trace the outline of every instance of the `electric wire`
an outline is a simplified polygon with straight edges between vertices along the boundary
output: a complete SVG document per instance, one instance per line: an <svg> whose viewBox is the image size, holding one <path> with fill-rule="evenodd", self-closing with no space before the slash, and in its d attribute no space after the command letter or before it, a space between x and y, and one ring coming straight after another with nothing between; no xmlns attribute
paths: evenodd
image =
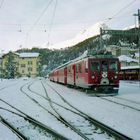
<svg viewBox="0 0 140 140"><path fill-rule="evenodd" d="M52 2L54 0L50 0L46 7L44 8L40 15L35 22L28 32L31 32L33 30L34 26L36 26L39 21L44 14L45 13Z"/></svg>
<svg viewBox="0 0 140 140"><path fill-rule="evenodd" d="M107 21L105 22L107 22L115 18L117 18L115 17L121 13L121 12L125 10L129 7L133 5L132 4L137 0L134 0L132 1L123 7L111 17L107 19Z"/></svg>
<svg viewBox="0 0 140 140"><path fill-rule="evenodd" d="M49 30L48 33L48 46L49 44L50 38L52 29L53 23L55 17L57 4L57 0L56 0L54 8L52 17Z"/></svg>
<svg viewBox="0 0 140 140"><path fill-rule="evenodd" d="M47 4L46 6L41 13L34 23L35 24L20 24L20 27L19 24L3 24L5 25L0 24L0 26L16 26L20 28L20 29L15 31L18 31L19 33L19 31L24 31L28 33L30 32L34 29L35 32L36 31L43 32L45 31L46 33L46 30L38 30L33 28L36 26L43 28L41 27L44 27L45 29L46 25L47 24L38 24L38 23L42 17L45 13L46 11L53 1L54 0L50 0ZM103 19L103 20L105 23L109 22L109 21L120 17L116 16L118 15L123 11L130 7L131 6L133 6L131 5L137 1L138 0L132 0L132 1L123 7L113 15L111 16L113 17ZM48 37L49 39L52 31L53 21L55 16L57 4L57 0L56 0L55 5L53 12L53 15L51 19L51 22L48 28ZM31 28L28 28L27 30L27 28L23 30L23 29L21 30L21 26L22 27L26 27L24 26L31 26ZM7 29L4 30L3 28L1 29L0 30L3 31L12 31L15 29L11 30ZM4 0L2 0L0 4L0 8L1 8L4 2ZM65 30L63 29L58 29L59 31L61 30ZM123 18L122 16L121 18ZM125 16L124 18L126 18ZM90 22L92 22L91 20Z"/></svg>
<svg viewBox="0 0 140 140"><path fill-rule="evenodd" d="M0 4L0 9L1 9L4 2L4 0L2 0Z"/></svg>

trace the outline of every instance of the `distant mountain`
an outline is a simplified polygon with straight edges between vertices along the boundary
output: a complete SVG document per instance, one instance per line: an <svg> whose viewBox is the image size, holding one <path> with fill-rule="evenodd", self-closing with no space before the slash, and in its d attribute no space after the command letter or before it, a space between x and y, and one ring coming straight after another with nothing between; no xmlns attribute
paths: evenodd
<svg viewBox="0 0 140 140"><path fill-rule="evenodd" d="M100 28L105 29L109 29L107 25L106 24L102 22L99 22L90 27L86 29L85 29L76 35L75 38L68 40L67 40L63 42L61 42L57 44L48 46L48 48L52 49L52 48L56 49L58 48L62 48L71 47L76 45L84 41L85 40L86 40L92 37L96 36L100 34Z"/></svg>

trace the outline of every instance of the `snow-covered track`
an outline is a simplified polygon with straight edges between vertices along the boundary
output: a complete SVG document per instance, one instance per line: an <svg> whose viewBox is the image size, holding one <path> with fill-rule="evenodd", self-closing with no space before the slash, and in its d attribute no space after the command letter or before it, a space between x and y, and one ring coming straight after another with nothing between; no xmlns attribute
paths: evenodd
<svg viewBox="0 0 140 140"><path fill-rule="evenodd" d="M119 99L122 100L128 101L128 102L140 105L140 102L135 101L124 98L118 96L114 96L114 97Z"/></svg>
<svg viewBox="0 0 140 140"><path fill-rule="evenodd" d="M84 116L86 120L87 120L92 124L93 124L99 128L104 132L105 132L110 135L110 136L115 138L116 139L127 140L131 140L133 139L125 135L110 127L105 124L104 124L101 122L91 117L83 112L76 108L71 104L62 96L61 95L57 90L52 87L54 86L52 86L46 82L47 85L59 95L61 99L71 107L77 111L82 115L80 116Z"/></svg>
<svg viewBox="0 0 140 140"><path fill-rule="evenodd" d="M58 133L54 130L53 130L49 127L37 120L25 113L20 110L7 102L1 99L0 100L1 101L9 106L13 109L17 111L17 112L12 111L8 109L0 107L1 110L4 110L14 114L20 117L24 118L24 120L28 121L30 123L35 126L36 126L40 129L44 130L48 133L50 134L48 135L53 135L51 137L55 138L53 139L57 139L60 140L58 139L63 140L68 140L68 139ZM18 112L20 113L17 113ZM8 125L8 122L7 123ZM18 133L18 130L17 131Z"/></svg>
<svg viewBox="0 0 140 140"><path fill-rule="evenodd" d="M114 96L115 97L106 97L108 98L104 97L101 97L99 98L113 103L127 108L131 109L135 111L140 111L140 103L135 102L122 98Z"/></svg>
<svg viewBox="0 0 140 140"><path fill-rule="evenodd" d="M80 119L82 124L81 126L76 125L76 122L74 122L78 120L73 121L71 121L71 122L67 120L67 119L68 115L69 117L70 115L69 116L68 113L66 118L58 111L59 110L57 105L56 107L56 103L54 106L53 102L54 103L50 97L49 96L45 87L43 83L41 81L41 83L43 87L47 97L49 101L50 105L55 112L56 112L60 119L65 125L69 127L84 139L87 140L93 139L92 138L92 133L90 133L86 134L82 129L84 128L88 129L87 128L91 130L91 132L94 128L95 129L93 125L92 127L92 125L88 123L89 124L82 123L82 122L86 122L86 119L82 116L75 112L69 109L62 107L63 109L63 111L67 111L69 113L73 115L73 117L71 118L74 118L69 120L75 120L73 119L78 117L78 119L79 121Z"/></svg>
<svg viewBox="0 0 140 140"><path fill-rule="evenodd" d="M0 118L0 122L13 132L20 140L28 140L28 138L19 131L12 125L7 121L6 122L6 118L5 120L1 115Z"/></svg>
<svg viewBox="0 0 140 140"><path fill-rule="evenodd" d="M82 138L80 139L91 140L85 135L87 134L83 134L80 130L76 128L76 126L71 125L65 118L60 115L62 114L60 114L56 111L52 105L51 105L54 111L55 112L52 112L48 110L43 106L35 99L30 96L22 89L21 89L23 93L27 95L31 100L37 104L46 111L58 120L66 126L70 128ZM37 94L39 94L30 90L30 85L31 87L32 83L28 85L28 89L32 92ZM52 104L51 99L43 97L44 98L49 101L50 104ZM65 109L67 110L66 107Z"/></svg>
<svg viewBox="0 0 140 140"><path fill-rule="evenodd" d="M0 87L0 91L10 87L11 86L16 86L14 85L18 83L16 82L17 83L7 85L2 87Z"/></svg>

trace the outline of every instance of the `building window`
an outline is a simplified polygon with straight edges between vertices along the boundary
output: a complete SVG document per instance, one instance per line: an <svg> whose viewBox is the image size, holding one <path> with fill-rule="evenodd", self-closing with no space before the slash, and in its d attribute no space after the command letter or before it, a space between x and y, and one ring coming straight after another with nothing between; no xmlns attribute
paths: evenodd
<svg viewBox="0 0 140 140"><path fill-rule="evenodd" d="M28 61L28 65L32 65L34 63L32 61Z"/></svg>
<svg viewBox="0 0 140 140"><path fill-rule="evenodd" d="M32 68L30 67L29 66L28 71L32 71Z"/></svg>
<svg viewBox="0 0 140 140"><path fill-rule="evenodd" d="M21 64L21 67L26 67L26 65L25 64Z"/></svg>
<svg viewBox="0 0 140 140"><path fill-rule="evenodd" d="M24 73L24 70L22 70L22 73Z"/></svg>

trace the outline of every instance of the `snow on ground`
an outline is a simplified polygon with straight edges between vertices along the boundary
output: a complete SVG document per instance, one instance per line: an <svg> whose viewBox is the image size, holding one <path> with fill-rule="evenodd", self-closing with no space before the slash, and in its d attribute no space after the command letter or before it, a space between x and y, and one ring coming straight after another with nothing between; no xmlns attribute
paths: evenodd
<svg viewBox="0 0 140 140"><path fill-rule="evenodd" d="M101 121L106 124L129 136L134 139L139 139L140 137L140 112L130 109L121 106L101 99L97 97L89 96L77 90L58 84L51 82L47 79L43 80L31 79L23 80L25 79L18 79L14 80L4 80L0 82L0 98L6 100L6 101L32 116L36 118L42 122L58 132L58 133L62 134L70 139L78 140L80 138L75 134L70 130L71 129L65 127L59 122L49 114L45 111L37 106L35 103L31 102L29 98L22 93L21 94L20 88L21 86L30 81L35 83L31 86L31 90L38 92L44 96L45 96L45 93L43 87L42 89L41 80L45 86L46 87L50 97L54 99L55 101L60 103L64 106L67 106L59 100L61 99L56 95L54 94L52 90L47 87L47 84L49 84L59 91L63 97L76 107L78 108L85 113L86 113L100 121ZM116 96L120 97L140 103L140 86L139 82L125 81L121 81L120 84L119 94ZM2 133L3 126L0 123L0 139L3 138L1 139L7 140L11 139L11 133L7 133L7 130L5 130L6 134L8 134L5 139L4 138L5 133ZM47 109L50 109L45 100L41 99L40 100L44 106L45 105ZM29 94L36 98L33 94L32 94L25 88ZM5 105L1 101L0 103L0 107ZM36 136L35 139L39 139ZM110 97L105 97L108 98L112 98ZM8 88L5 87L8 86ZM1 114L1 109L0 112Z"/></svg>
<svg viewBox="0 0 140 140"><path fill-rule="evenodd" d="M17 140L18 139L17 136L12 133L7 127L2 124L0 124L0 139L3 140ZM3 134L6 134L7 138L8 139L5 139L5 135Z"/></svg>
<svg viewBox="0 0 140 140"><path fill-rule="evenodd" d="M71 139L73 136L75 139L79 139L79 135L78 137L77 134L73 133L70 129L63 126L59 121L54 118L44 110L42 109L33 102L25 95L20 91L21 86L29 82L30 81L34 81L34 79L30 79L26 80L20 79L19 80L17 79L16 81L19 81L15 84L16 85L9 88L8 87L0 92L0 98L8 102L17 108L21 110L36 119L42 122L51 128L56 130L58 133L62 134L67 137ZM37 136L32 139L38 140L39 138ZM5 107L3 103L0 102L0 106L4 106ZM5 133L1 134L0 133L0 137L2 135L5 135ZM40 88L40 85L39 85L36 87ZM45 102L42 99L43 103ZM8 116L11 117L11 116L12 115ZM8 139L7 139L5 140L10 140ZM8 83L9 85L9 80ZM36 135L35 133L34 135ZM1 83L2 85L2 82ZM1 133L1 130L0 132Z"/></svg>
<svg viewBox="0 0 140 140"><path fill-rule="evenodd" d="M118 130L131 137L135 139L139 139L140 137L140 133L139 135L140 129L140 112L129 109L123 107L100 99L101 98L94 97L90 97L86 95L72 89L68 89L67 87L63 87L62 85L56 85L55 83L51 83L52 85L56 87L54 88L60 91L64 97L65 98L72 104L84 112L95 118L100 121ZM139 83L137 82L125 82L121 81L120 86L119 95L117 96L122 96L131 100L135 100L140 103L140 90Z"/></svg>

